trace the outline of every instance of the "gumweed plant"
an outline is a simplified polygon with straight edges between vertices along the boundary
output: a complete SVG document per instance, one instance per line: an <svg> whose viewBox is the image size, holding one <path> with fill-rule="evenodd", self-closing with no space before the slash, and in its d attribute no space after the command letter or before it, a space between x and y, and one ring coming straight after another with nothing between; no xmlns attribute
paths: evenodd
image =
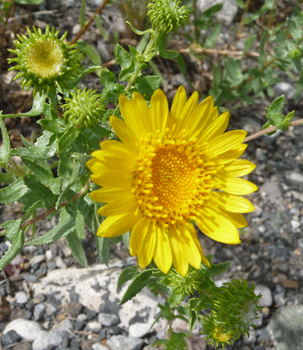
<svg viewBox="0 0 303 350"><path fill-rule="evenodd" d="M132 27L136 34L150 38L139 49L129 46L129 52L117 44L116 59L121 68L119 77L102 66L82 66L82 54L53 28L47 27L44 33L39 29L28 29L28 36L22 35L15 41L14 58L10 59L23 87L33 90L34 97L32 109L27 113L1 115L0 122L3 144L0 151L0 165L5 171L5 177L0 174L0 180L10 184L0 190L0 202L7 204L17 201L23 205L24 217L3 223L5 238L13 243L0 261L1 270L18 254L24 245L47 244L64 237L77 261L86 267L87 261L81 241L85 235L85 227L93 234L99 255L106 265L109 260L109 244L123 239L127 248L139 264L123 269L117 287L132 279L120 303L127 302L146 286L165 298L158 315L169 320L168 340L159 340L154 344L162 344L168 349L187 349L184 333L173 333L172 322L177 317L188 322L191 330L199 322L207 339L216 346L230 344L244 334L248 334L258 311L258 297L254 292L254 285L245 280L233 280L218 288L212 278L225 272L231 263L213 264L212 259L200 246L198 229L212 240L228 244L240 244L239 228L248 226L244 214L254 210L252 203L245 196L257 190L257 186L242 177L252 172L256 165L241 157L248 145L244 142L254 137L289 127L294 113L283 116L284 95L277 99L266 111L268 122L259 134L246 137L246 131L238 130L226 131L230 121L229 112L219 113L211 95L200 102L197 91L188 97L183 86L179 87L170 106L164 93L160 88L161 76L143 75L143 70L156 54L181 61L177 52L167 51L165 47L169 33L187 25L189 21L189 11L176 0L153 0L148 6L148 14L152 28L142 32ZM29 117L42 115L38 122L43 130L35 141L24 140L24 148L11 148L9 136L3 118ZM100 73L101 93L76 87L86 74L98 69ZM36 236L36 223L45 217L59 213L58 223L45 234Z"/></svg>

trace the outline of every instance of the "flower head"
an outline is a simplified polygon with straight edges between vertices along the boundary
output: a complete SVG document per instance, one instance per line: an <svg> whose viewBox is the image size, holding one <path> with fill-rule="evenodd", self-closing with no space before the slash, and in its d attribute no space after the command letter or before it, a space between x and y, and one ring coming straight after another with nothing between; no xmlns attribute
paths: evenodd
<svg viewBox="0 0 303 350"><path fill-rule="evenodd" d="M238 228L246 226L246 221L241 214L254 210L253 205L245 198L238 196L248 194L258 189L254 184L239 177L251 172L256 167L250 161L237 159L244 152L246 145L242 143L246 135L245 131L237 130L224 133L229 121L229 112L219 115L211 96L199 104L197 91L187 100L185 89L181 86L176 93L170 112L167 100L162 90L157 90L152 96L149 107L141 94L134 92L132 100L120 95L119 105L124 121L114 116L110 118L111 126L121 141L109 140L101 142L101 149L92 153L93 158L86 164L92 172L91 178L96 184L103 187L91 193L91 199L106 204L98 210L99 214L107 217L98 229L97 235L104 237L114 237L131 230L130 243L130 255L137 255L140 266L144 268L153 260L163 273L167 273L173 264L181 275L186 276L189 264L198 270L202 261L209 266L209 262L204 255L193 224L194 221L204 234L217 241L232 244L240 243Z"/></svg>
<svg viewBox="0 0 303 350"><path fill-rule="evenodd" d="M166 33L174 31L178 31L181 26L184 27L189 21L189 14L188 10L186 6L180 6L181 1L177 0L154 0L147 5L150 10L146 13L150 18L152 25L153 29L158 31Z"/></svg>
<svg viewBox="0 0 303 350"><path fill-rule="evenodd" d="M18 36L18 40L13 41L17 49L10 51L16 54L16 58L9 59L9 63L16 62L17 64L8 70L18 70L19 72L14 79L21 77L21 85L28 88L33 87L35 93L38 89L46 91L50 90L50 86L62 87L76 76L78 67L80 67L82 55L75 49L75 45L70 45L64 42L67 32L59 39L58 37L59 31L55 32L55 29L50 30L48 25L44 34L43 34L40 28L33 27L33 33L27 28L29 36Z"/></svg>
<svg viewBox="0 0 303 350"><path fill-rule="evenodd" d="M87 90L85 88L82 90L78 89L71 93L71 97L65 98L66 104L62 105L64 112L63 116L68 119L69 123L76 126L83 127L81 126L92 127L100 122L105 110L105 107L101 101L101 94L95 94L96 90L92 91L91 89Z"/></svg>

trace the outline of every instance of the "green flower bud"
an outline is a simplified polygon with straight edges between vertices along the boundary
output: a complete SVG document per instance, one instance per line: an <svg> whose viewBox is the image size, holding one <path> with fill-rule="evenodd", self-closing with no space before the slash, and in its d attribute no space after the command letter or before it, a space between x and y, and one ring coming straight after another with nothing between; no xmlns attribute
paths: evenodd
<svg viewBox="0 0 303 350"><path fill-rule="evenodd" d="M10 51L16 54L16 58L9 59L9 63L16 62L16 65L8 70L18 70L19 72L14 79L21 78L21 87L25 87L29 90L33 86L35 94L37 90L48 92L51 87L63 89L65 85L75 78L81 65L82 54L75 50L75 45L70 45L64 42L67 32L59 39L58 37L59 31L55 32L55 29L49 30L48 25L44 34L43 34L40 28L33 27L33 33L27 28L29 36L18 36L18 40L13 41L17 49Z"/></svg>
<svg viewBox="0 0 303 350"><path fill-rule="evenodd" d="M149 10L147 14L150 18L152 26L155 31L169 33L167 32L177 31L181 26L184 27L189 21L189 13L186 6L180 7L181 1L177 0L153 0L148 6Z"/></svg>
<svg viewBox="0 0 303 350"><path fill-rule="evenodd" d="M62 107L64 111L63 116L68 120L69 124L74 125L78 127L92 127L102 120L103 115L105 110L105 107L101 100L101 94L95 94L96 90L85 90L87 89L79 90L79 89L71 93L71 98L65 98L66 102Z"/></svg>
<svg viewBox="0 0 303 350"><path fill-rule="evenodd" d="M302 54L301 50L297 47L295 48L289 52L289 56L293 59L297 60L301 58Z"/></svg>
<svg viewBox="0 0 303 350"><path fill-rule="evenodd" d="M203 333L206 334L211 343L215 343L217 347L220 343L224 349L225 344L231 344L231 342L238 339L243 334L249 334L248 328L253 325L253 322L256 317L257 311L259 307L257 303L261 295L257 296L254 292L254 284L250 289L246 280L242 279L242 281L236 280L232 280L232 282L226 283L221 287L214 290L212 298L212 309L209 315L202 318L201 323L203 327Z"/></svg>

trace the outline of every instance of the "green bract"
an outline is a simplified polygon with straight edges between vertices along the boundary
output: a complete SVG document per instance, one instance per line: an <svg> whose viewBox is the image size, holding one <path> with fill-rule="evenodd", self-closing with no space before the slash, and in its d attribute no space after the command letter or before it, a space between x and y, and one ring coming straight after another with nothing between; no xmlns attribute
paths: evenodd
<svg viewBox="0 0 303 350"><path fill-rule="evenodd" d="M153 0L148 6L149 10L147 14L150 18L152 25L153 29L158 31L166 33L178 30L181 26L184 27L189 21L189 14L188 10L186 6L180 6L181 1L177 0Z"/></svg>
<svg viewBox="0 0 303 350"><path fill-rule="evenodd" d="M29 90L33 86L35 94L37 90L48 91L52 88L50 87L63 89L67 83L74 79L77 74L81 64L82 55L75 49L75 45L71 45L64 42L67 32L59 39L58 37L59 31L55 32L55 29L50 30L47 25L44 35L39 27L37 30L34 26L32 32L27 28L29 36L18 36L18 40L13 41L17 49L10 51L16 54L17 57L9 59L9 63L16 62L16 65L9 70L19 70L19 72L14 79L21 78L21 87L25 87Z"/></svg>
<svg viewBox="0 0 303 350"><path fill-rule="evenodd" d="M83 126L90 127L95 125L100 122L105 110L105 106L103 104L100 99L102 95L98 94L95 94L96 90L94 91L85 89L81 90L77 90L71 93L71 97L65 99L67 103L62 106L64 111L63 116L68 119L69 124L74 125L81 127Z"/></svg>

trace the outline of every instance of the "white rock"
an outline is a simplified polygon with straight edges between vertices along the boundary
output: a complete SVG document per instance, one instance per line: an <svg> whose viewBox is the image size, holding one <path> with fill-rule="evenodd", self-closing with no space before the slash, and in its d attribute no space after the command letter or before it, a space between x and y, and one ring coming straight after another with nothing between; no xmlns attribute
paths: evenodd
<svg viewBox="0 0 303 350"><path fill-rule="evenodd" d="M197 3L197 8L202 12L204 12L209 8L215 5L219 4L223 4L223 5L222 9L218 12L216 13L216 17L220 20L224 22L228 25L232 22L238 10L238 6L235 0L198 0Z"/></svg>
<svg viewBox="0 0 303 350"><path fill-rule="evenodd" d="M53 257L52 251L50 249L46 251L45 254L47 260L51 260Z"/></svg>
<svg viewBox="0 0 303 350"><path fill-rule="evenodd" d="M134 338L121 335L116 335L118 336L113 336L109 339L108 340L106 344L111 348L109 349L122 350L136 350L140 349L143 342L141 339Z"/></svg>
<svg viewBox="0 0 303 350"><path fill-rule="evenodd" d="M94 333L99 333L102 327L100 323L95 321L92 321L88 322L85 328L86 330L91 332Z"/></svg>
<svg viewBox="0 0 303 350"><path fill-rule="evenodd" d="M108 326L106 327L112 326L118 323L119 322L119 318L115 314L103 313L99 313L98 318L99 323L103 325L104 326Z"/></svg>
<svg viewBox="0 0 303 350"><path fill-rule="evenodd" d="M150 326L144 323L139 322L134 324L133 324L129 326L129 335L134 338L140 338L144 336L150 332Z"/></svg>
<svg viewBox="0 0 303 350"><path fill-rule="evenodd" d="M14 330L18 334L24 339L28 341L33 341L38 335L42 330L41 326L36 322L19 318L18 318L9 323L4 330L3 333L4 334L11 330Z"/></svg>
<svg viewBox="0 0 303 350"><path fill-rule="evenodd" d="M66 264L65 264L60 256L57 256L55 260L56 266L60 269L64 269L66 268Z"/></svg>
<svg viewBox="0 0 303 350"><path fill-rule="evenodd" d="M262 296L259 300L258 302L259 306L264 307L270 307L272 304L273 300L271 291L267 286L263 285L257 285L255 286L255 290L254 292L256 295L261 294Z"/></svg>
<svg viewBox="0 0 303 350"><path fill-rule="evenodd" d="M26 304L28 302L28 298L25 292L21 291L15 294L15 299L17 304L22 305Z"/></svg>
<svg viewBox="0 0 303 350"><path fill-rule="evenodd" d="M40 293L47 295L52 294L62 303L62 306L71 303L70 299L71 291L79 296L79 302L88 308L93 310L99 314L100 306L112 309L114 313L117 313L120 320L119 327L128 330L130 320L137 316L142 317L148 326L152 325L159 311L158 303L164 300L160 296L157 300L149 290L145 288L131 300L122 305L117 306L130 283L130 282L125 283L119 291L117 291L117 281L121 273L122 269L114 266L116 261L110 263L109 268L102 264L85 268L74 268L60 269L48 271L47 276L32 284L34 297ZM167 328L168 321L160 319L153 327L153 330L160 331ZM102 312L109 312L109 310L102 308Z"/></svg>
<svg viewBox="0 0 303 350"><path fill-rule="evenodd" d="M32 344L32 350L45 350L51 345L56 346L54 347L59 347L63 340L62 336L59 332L53 331L49 332L45 331L41 331L35 339L33 343Z"/></svg>
<svg viewBox="0 0 303 350"><path fill-rule="evenodd" d="M29 262L31 266L41 262L45 261L46 258L44 254L40 254L42 255L36 255L31 258Z"/></svg>
<svg viewBox="0 0 303 350"><path fill-rule="evenodd" d="M96 343L92 345L92 349L95 350L108 350L108 348L99 343Z"/></svg>

